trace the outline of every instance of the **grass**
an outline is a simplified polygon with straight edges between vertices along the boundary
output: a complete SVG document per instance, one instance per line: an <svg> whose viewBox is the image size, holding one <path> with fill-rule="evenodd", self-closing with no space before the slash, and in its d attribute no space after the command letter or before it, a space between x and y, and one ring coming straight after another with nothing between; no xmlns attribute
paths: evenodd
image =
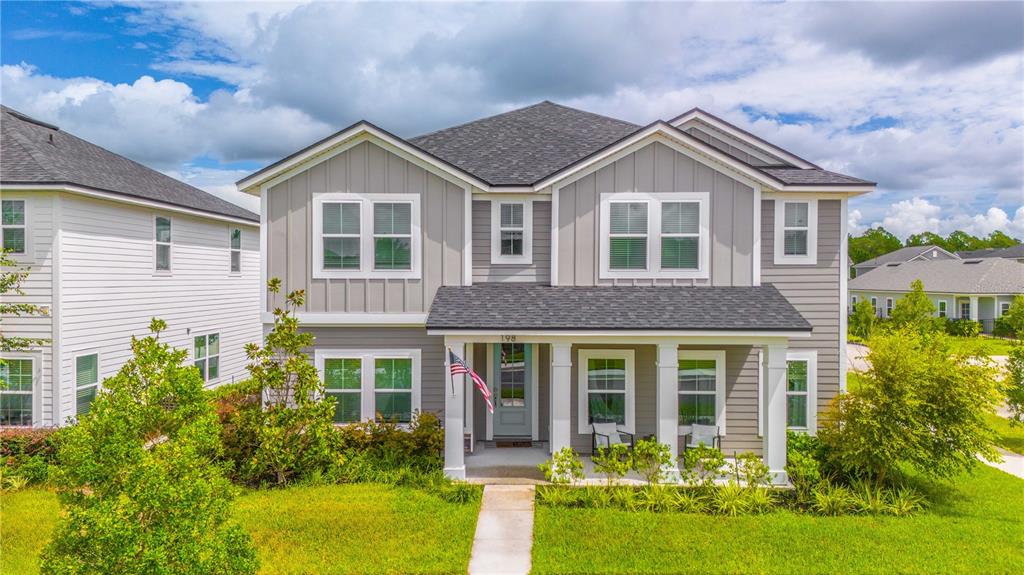
<svg viewBox="0 0 1024 575"><path fill-rule="evenodd" d="M1019 344L1019 340L992 337L984 335L972 338L968 337L950 336L952 350L966 353L975 352L988 356L1006 356L1015 344Z"/></svg>
<svg viewBox="0 0 1024 575"><path fill-rule="evenodd" d="M248 492L235 502L235 517L252 535L261 564L260 574L311 573L466 573L479 506L475 504L455 505L419 490L367 484L308 487ZM55 494L41 489L29 489L3 496L0 521L0 573L7 575L35 574L39 572L38 557L56 521L58 510Z"/></svg>
<svg viewBox="0 0 1024 575"><path fill-rule="evenodd" d="M1009 420L994 414L986 416L987 421L996 431L999 435L997 443L1005 449L1019 454L1024 455L1024 425L1011 425Z"/></svg>
<svg viewBox="0 0 1024 575"><path fill-rule="evenodd" d="M932 509L916 516L902 518L866 516L820 517L781 511L767 515L730 518L690 514L648 514L609 509L536 508L533 574L589 573L860 573L1016 573L1024 563L1024 481L983 465L974 474L958 482L955 489L932 486L935 491Z"/></svg>

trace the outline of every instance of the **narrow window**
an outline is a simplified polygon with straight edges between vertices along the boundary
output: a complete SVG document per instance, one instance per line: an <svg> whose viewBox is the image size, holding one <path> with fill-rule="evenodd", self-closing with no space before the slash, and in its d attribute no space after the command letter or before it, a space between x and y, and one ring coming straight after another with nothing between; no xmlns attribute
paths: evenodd
<svg viewBox="0 0 1024 575"><path fill-rule="evenodd" d="M33 380L33 359L4 359L0 366L0 426L32 426Z"/></svg>
<svg viewBox="0 0 1024 575"><path fill-rule="evenodd" d="M611 270L646 270L647 266L648 204L644 202L612 202L610 206L609 255L609 266Z"/></svg>
<svg viewBox="0 0 1024 575"><path fill-rule="evenodd" d="M787 360L787 427L797 429L808 429L808 360Z"/></svg>
<svg viewBox="0 0 1024 575"><path fill-rule="evenodd" d="M171 231L171 219L166 217L158 216L155 219L155 268L159 271L169 271L171 268L171 244L172 240Z"/></svg>
<svg viewBox="0 0 1024 575"><path fill-rule="evenodd" d="M938 303L938 316L942 318L947 317L947 302L944 300L940 300Z"/></svg>
<svg viewBox="0 0 1024 575"><path fill-rule="evenodd" d="M92 402L95 398L98 390L99 379L98 370L98 355L96 354L77 356L75 361L76 399L76 414L80 416L88 413Z"/></svg>
<svg viewBox="0 0 1024 575"><path fill-rule="evenodd" d="M334 423L349 423L358 422L361 418L362 360L358 358L329 358L324 360L324 381L326 394L336 399L334 418Z"/></svg>
<svg viewBox="0 0 1024 575"><path fill-rule="evenodd" d="M412 240L411 219L412 207L410 203L377 202L373 204L374 220L374 269L379 270L410 270L412 265Z"/></svg>
<svg viewBox="0 0 1024 575"><path fill-rule="evenodd" d="M204 381L213 381L219 377L219 334L215 333L194 337L194 364L199 370L203 377Z"/></svg>
<svg viewBox="0 0 1024 575"><path fill-rule="evenodd" d="M322 208L322 215L323 269L340 270L360 270L360 227L360 202L324 202Z"/></svg>
<svg viewBox="0 0 1024 575"><path fill-rule="evenodd" d="M893 298L886 298L886 317L890 317L892 313L893 307Z"/></svg>
<svg viewBox="0 0 1024 575"><path fill-rule="evenodd" d="M2 234L2 247L4 251L16 254L26 254L26 227L25 200L2 200L2 216L0 216L0 234Z"/></svg>
<svg viewBox="0 0 1024 575"><path fill-rule="evenodd" d="M870 301L873 309L873 313L877 316L878 316L880 311L878 307L877 298L875 297L871 297Z"/></svg>
<svg viewBox="0 0 1024 575"><path fill-rule="evenodd" d="M960 318L965 319L971 319L971 305L970 301L963 301L960 305Z"/></svg>
<svg viewBox="0 0 1024 575"><path fill-rule="evenodd" d="M1009 310L1011 304L1008 302L1001 302L1000 305L1000 316L1004 316Z"/></svg>
<svg viewBox="0 0 1024 575"><path fill-rule="evenodd" d="M412 418L413 402L413 362L411 358L375 358L374 382L375 392L375 413L384 420L402 423L410 423Z"/></svg>
<svg viewBox="0 0 1024 575"><path fill-rule="evenodd" d="M238 228L232 228L230 232L230 270L232 273L236 273L240 272L241 264L241 230Z"/></svg>
<svg viewBox="0 0 1024 575"><path fill-rule="evenodd" d="M627 368L627 359L619 357L589 357L587 361L587 391L588 423L613 423L626 426Z"/></svg>
<svg viewBox="0 0 1024 575"><path fill-rule="evenodd" d="M700 241L700 202L664 202L661 206L662 221L661 234L661 268L666 269L698 269L699 265Z"/></svg>
<svg viewBox="0 0 1024 575"><path fill-rule="evenodd" d="M851 299L850 312L852 313L854 310L858 301L858 296L852 294Z"/></svg>
<svg viewBox="0 0 1024 575"><path fill-rule="evenodd" d="M500 220L499 224L500 238L500 255L505 256L520 256L524 255L525 223L524 218L524 203L500 203Z"/></svg>
<svg viewBox="0 0 1024 575"><path fill-rule="evenodd" d="M679 402L679 425L717 425L717 418L716 397L718 392L717 371L717 361L713 359L680 359L678 368Z"/></svg>
<svg viewBox="0 0 1024 575"><path fill-rule="evenodd" d="M784 202L785 213L784 224L784 256L804 256L808 254L809 221L809 204L805 202Z"/></svg>
<svg viewBox="0 0 1024 575"><path fill-rule="evenodd" d="M517 343L502 343L500 349L501 353L499 383L499 398L503 407L525 407L525 370L526 366L525 355L525 344Z"/></svg>

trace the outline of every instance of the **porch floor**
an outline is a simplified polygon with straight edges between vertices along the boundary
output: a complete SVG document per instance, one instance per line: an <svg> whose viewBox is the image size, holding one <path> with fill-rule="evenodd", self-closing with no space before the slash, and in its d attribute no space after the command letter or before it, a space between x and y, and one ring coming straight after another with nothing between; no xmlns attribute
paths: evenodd
<svg viewBox="0 0 1024 575"><path fill-rule="evenodd" d="M546 483L543 474L537 467L550 458L546 444L527 448L486 446L482 441L476 444L474 454L465 454L466 480L472 483L487 484L533 484ZM584 484L600 484L605 482L605 478L596 472L589 456L581 455L584 468ZM633 472L629 472L621 482L627 484L640 484L644 483L641 477Z"/></svg>

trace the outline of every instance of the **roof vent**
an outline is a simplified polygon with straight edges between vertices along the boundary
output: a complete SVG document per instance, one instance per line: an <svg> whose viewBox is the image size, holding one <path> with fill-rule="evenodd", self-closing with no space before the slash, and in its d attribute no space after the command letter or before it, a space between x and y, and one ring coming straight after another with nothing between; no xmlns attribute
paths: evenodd
<svg viewBox="0 0 1024 575"><path fill-rule="evenodd" d="M902 264L900 263L902 262L892 262L887 264L888 267L897 267Z"/></svg>
<svg viewBox="0 0 1024 575"><path fill-rule="evenodd" d="M967 260L963 261L963 264L978 264L982 262L984 260L980 259L970 259L972 260Z"/></svg>
<svg viewBox="0 0 1024 575"><path fill-rule="evenodd" d="M5 107L5 110L11 115L23 121L27 122L46 128L59 131L59 127L55 125L33 118L22 113Z"/></svg>

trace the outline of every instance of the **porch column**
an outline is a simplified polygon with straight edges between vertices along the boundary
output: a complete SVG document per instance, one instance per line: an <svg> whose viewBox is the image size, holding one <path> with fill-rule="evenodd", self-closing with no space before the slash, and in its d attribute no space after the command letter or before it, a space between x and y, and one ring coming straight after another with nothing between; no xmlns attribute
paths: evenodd
<svg viewBox="0 0 1024 575"><path fill-rule="evenodd" d="M969 319L973 320L977 320L980 318L978 304L978 296L969 296L970 306L970 312Z"/></svg>
<svg viewBox="0 0 1024 575"><path fill-rule="evenodd" d="M551 348L551 375L550 379L551 397L550 407L551 415L550 446L552 453L571 445L571 371L572 363L570 343L552 343Z"/></svg>
<svg viewBox="0 0 1024 575"><path fill-rule="evenodd" d="M445 381L444 387L445 393L445 412L444 429L445 435L444 458L444 471L447 476L454 479L465 479L466 475L464 459L464 449L463 438L464 426L465 376L460 376L453 379L451 375L448 354L448 348L460 358L465 358L465 343L450 341L445 337L444 369Z"/></svg>
<svg viewBox="0 0 1024 575"><path fill-rule="evenodd" d="M657 418L656 436L658 441L669 446L673 464L672 464L667 481L674 482L679 480L679 468L677 463L679 439L678 424L679 411L678 392L678 344L670 343L657 344L656 410Z"/></svg>
<svg viewBox="0 0 1024 575"><path fill-rule="evenodd" d="M783 483L787 481L785 472L787 443L786 407L786 381L787 365L786 360L787 348L786 344L769 344L764 347L764 380L762 401L764 422L763 445L763 458L773 475L775 483ZM809 402L816 399L808 398Z"/></svg>
<svg viewBox="0 0 1024 575"><path fill-rule="evenodd" d="M475 385L470 377L462 377L465 381L465 396L464 432L472 434L474 426L474 417ZM471 342L465 346L466 355L462 357L471 370L475 370L474 365L474 347ZM473 442L478 438L473 437Z"/></svg>

